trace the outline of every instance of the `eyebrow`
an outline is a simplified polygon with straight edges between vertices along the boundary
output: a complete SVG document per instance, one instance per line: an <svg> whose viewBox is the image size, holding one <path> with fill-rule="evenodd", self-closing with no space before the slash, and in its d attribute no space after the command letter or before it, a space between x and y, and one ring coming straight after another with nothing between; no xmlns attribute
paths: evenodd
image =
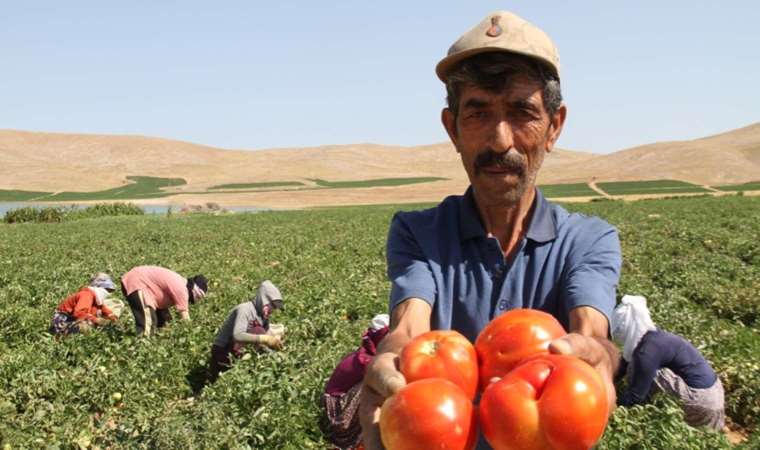
<svg viewBox="0 0 760 450"><path fill-rule="evenodd" d="M512 106L517 108L524 109L528 109L534 111L539 111L539 108L533 103L527 99L519 99L521 100L516 100L512 102L511 101Z"/></svg>
<svg viewBox="0 0 760 450"><path fill-rule="evenodd" d="M462 109L475 109L484 108L488 106L489 106L490 102L481 99L475 98L471 98L466 101L462 107Z"/></svg>

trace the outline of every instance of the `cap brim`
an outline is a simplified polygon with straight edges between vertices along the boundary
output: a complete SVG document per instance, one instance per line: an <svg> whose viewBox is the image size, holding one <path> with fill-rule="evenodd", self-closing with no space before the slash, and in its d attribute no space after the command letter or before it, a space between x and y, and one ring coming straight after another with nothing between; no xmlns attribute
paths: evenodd
<svg viewBox="0 0 760 450"><path fill-rule="evenodd" d="M284 309L284 304L282 299L277 299L275 300L271 300L272 307L276 309L280 309L280 310Z"/></svg>
<svg viewBox="0 0 760 450"><path fill-rule="evenodd" d="M553 73L559 80L559 75L553 63L545 59L532 54L527 53L495 46L488 46L463 51L455 53L444 58L437 64L435 70L438 77L442 82L446 83L448 76L454 67L462 61L475 55L483 53L498 52L511 53L531 58L542 63L553 72Z"/></svg>

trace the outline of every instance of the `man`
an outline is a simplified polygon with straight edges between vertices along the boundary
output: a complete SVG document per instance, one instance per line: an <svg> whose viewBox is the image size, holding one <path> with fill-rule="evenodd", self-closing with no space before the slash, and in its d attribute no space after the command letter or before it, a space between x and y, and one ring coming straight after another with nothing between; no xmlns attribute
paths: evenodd
<svg viewBox="0 0 760 450"><path fill-rule="evenodd" d="M464 35L449 50L448 55L436 67L437 76L446 84L448 105L442 112L442 122L461 159L471 184L464 196L450 196L433 210L397 214L391 224L387 245L388 273L391 280L391 330L368 369L365 379L360 416L366 449L381 449L378 426L379 408L383 401L406 384L397 367L397 357L404 345L414 337L431 329L456 329L473 341L482 328L494 317L512 308L536 308L552 314L572 333L551 343L550 352L577 355L595 367L605 380L611 412L615 407L613 377L618 359L618 349L608 340L609 318L613 310L621 260L619 241L615 229L601 220L571 213L545 200L534 184L546 153L551 151L560 135L566 115L559 84L559 56L553 43L543 31L513 14L501 11L491 14Z"/></svg>
<svg viewBox="0 0 760 450"><path fill-rule="evenodd" d="M122 276L121 281L122 291L134 316L137 335L143 335L148 336L160 328L164 327L171 319L170 307L174 306L182 320L190 320L189 304L193 304L205 296L208 289L207 279L202 275L197 275L188 279L166 268L155 266L139 266L132 269Z"/></svg>
<svg viewBox="0 0 760 450"><path fill-rule="evenodd" d="M271 281L266 280L259 286L256 296L232 309L216 337L212 346L209 373L209 382L215 382L220 372L230 369L230 353L240 358L244 344L253 344L262 345L274 350L278 350L282 348L281 336L270 329L269 318L274 309L283 309L283 300L280 291Z"/></svg>

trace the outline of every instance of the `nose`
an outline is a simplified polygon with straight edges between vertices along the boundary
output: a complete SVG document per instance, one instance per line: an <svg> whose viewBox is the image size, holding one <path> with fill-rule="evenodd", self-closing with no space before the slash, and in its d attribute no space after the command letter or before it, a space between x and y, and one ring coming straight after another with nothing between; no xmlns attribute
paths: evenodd
<svg viewBox="0 0 760 450"><path fill-rule="evenodd" d="M505 153L514 147L514 140L511 126L507 120L500 120L495 125L493 132L491 145L493 150L498 153Z"/></svg>

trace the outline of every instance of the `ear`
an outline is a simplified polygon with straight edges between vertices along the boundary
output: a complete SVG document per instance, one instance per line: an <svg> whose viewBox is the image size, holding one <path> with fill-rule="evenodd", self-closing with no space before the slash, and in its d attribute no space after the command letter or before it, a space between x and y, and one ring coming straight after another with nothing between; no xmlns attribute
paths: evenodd
<svg viewBox="0 0 760 450"><path fill-rule="evenodd" d="M547 153L552 151L561 133L566 117L567 109L564 103L563 103L550 119L549 134L546 145L546 149Z"/></svg>
<svg viewBox="0 0 760 450"><path fill-rule="evenodd" d="M454 145L459 153L457 142L457 136L456 119L452 111L448 108L444 108L441 113L441 121L451 141Z"/></svg>

